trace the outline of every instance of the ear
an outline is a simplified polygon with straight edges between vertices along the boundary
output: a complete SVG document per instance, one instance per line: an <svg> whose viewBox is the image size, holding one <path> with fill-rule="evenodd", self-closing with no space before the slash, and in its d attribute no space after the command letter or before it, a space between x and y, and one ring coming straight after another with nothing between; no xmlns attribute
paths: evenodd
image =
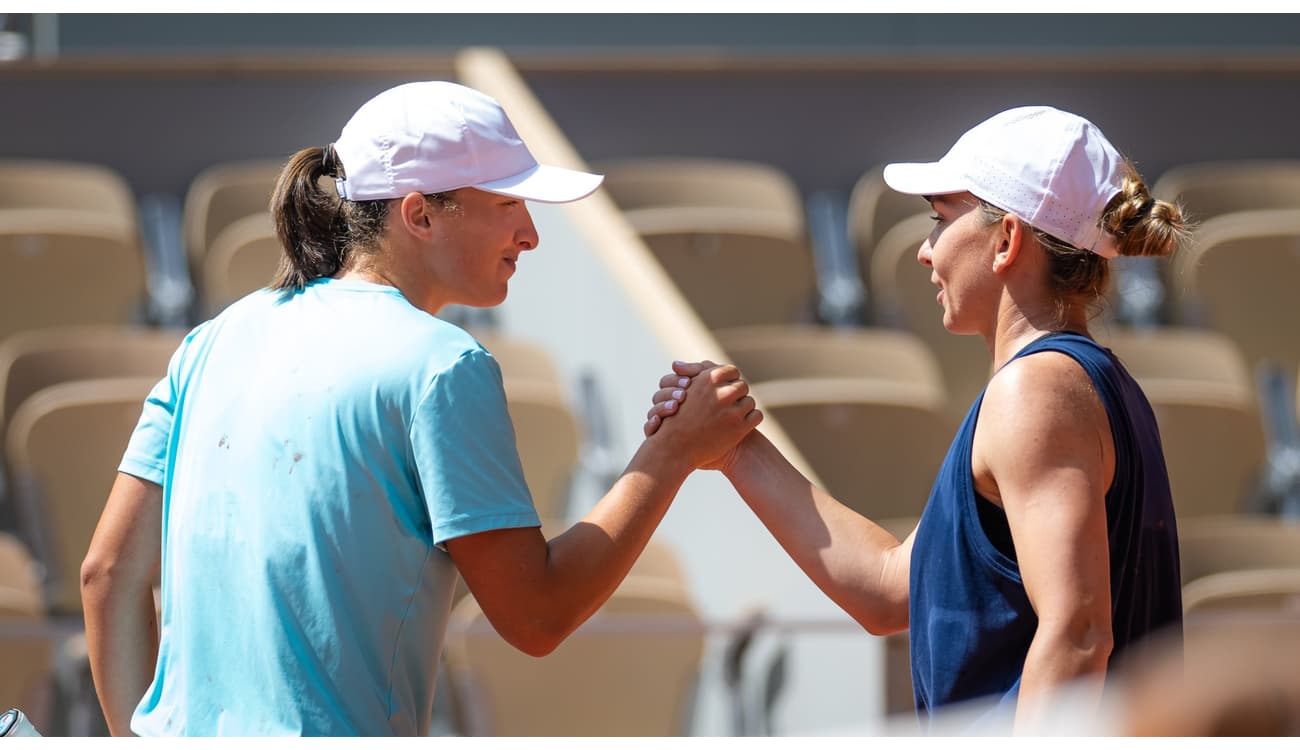
<svg viewBox="0 0 1300 750"><path fill-rule="evenodd" d="M417 192L410 192L397 203L397 217L403 229L410 234L426 239L433 229L432 213L427 201L423 195Z"/></svg>
<svg viewBox="0 0 1300 750"><path fill-rule="evenodd" d="M1020 252L1029 238L1029 228L1020 218L1010 214L1005 214L996 226L994 234L994 240L997 244L995 251L992 269L995 274L1000 274L1011 268L1019 258Z"/></svg>

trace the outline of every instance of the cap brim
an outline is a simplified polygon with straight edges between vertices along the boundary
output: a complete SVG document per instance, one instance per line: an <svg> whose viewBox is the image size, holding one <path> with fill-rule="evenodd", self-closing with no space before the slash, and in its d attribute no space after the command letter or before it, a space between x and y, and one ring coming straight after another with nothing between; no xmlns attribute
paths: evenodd
<svg viewBox="0 0 1300 750"><path fill-rule="evenodd" d="M942 161L925 163L896 163L887 165L883 171L883 179L890 188L901 193L915 195L940 195L964 192L970 189L966 180L949 169Z"/></svg>
<svg viewBox="0 0 1300 750"><path fill-rule="evenodd" d="M569 169L540 164L516 175L474 185L477 189L543 203L564 203L579 200L591 194L601 185L604 176Z"/></svg>

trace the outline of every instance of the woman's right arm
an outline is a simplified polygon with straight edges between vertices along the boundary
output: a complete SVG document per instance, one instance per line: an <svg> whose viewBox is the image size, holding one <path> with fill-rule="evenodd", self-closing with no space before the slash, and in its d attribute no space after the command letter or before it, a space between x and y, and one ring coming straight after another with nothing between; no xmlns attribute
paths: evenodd
<svg viewBox="0 0 1300 750"><path fill-rule="evenodd" d="M901 543L893 534L852 510L809 481L757 429L746 438L723 472L766 528L810 579L826 594L872 634L883 635L905 629L908 625L910 559L915 530Z"/></svg>
<svg viewBox="0 0 1300 750"><path fill-rule="evenodd" d="M158 649L158 627L152 585L158 571L161 553L162 489L159 485L119 472L81 568L81 585L88 651L95 687L111 733L115 736L131 735L130 718L153 678Z"/></svg>

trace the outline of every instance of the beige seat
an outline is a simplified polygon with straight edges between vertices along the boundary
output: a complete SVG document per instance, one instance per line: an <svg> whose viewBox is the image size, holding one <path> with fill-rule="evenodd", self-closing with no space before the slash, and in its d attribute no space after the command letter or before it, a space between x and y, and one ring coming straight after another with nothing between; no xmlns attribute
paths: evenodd
<svg viewBox="0 0 1300 750"><path fill-rule="evenodd" d="M184 239L191 269L199 273L204 267L204 259L218 235L231 224L250 215L268 213L271 194L285 161L270 159L227 163L212 166L202 171L192 182L185 197L182 220Z"/></svg>
<svg viewBox="0 0 1300 750"><path fill-rule="evenodd" d="M930 283L930 271L917 262L918 251L935 224L926 213L914 215L898 223L882 236L872 257L871 290L878 321L908 330L921 338L938 359L949 396L944 408L955 419L962 419L991 377L991 356L983 339L979 336L951 334L943 325L943 307L936 301L937 287Z"/></svg>
<svg viewBox="0 0 1300 750"><path fill-rule="evenodd" d="M1207 326L1226 334L1240 347L1251 369L1265 359L1276 360L1294 375L1300 362L1300 339L1285 322L1295 319L1294 295L1300 280L1300 209L1256 211L1225 214L1205 222L1193 246L1175 260L1174 276L1190 316L1203 319Z"/></svg>
<svg viewBox="0 0 1300 750"><path fill-rule="evenodd" d="M1157 419L1176 512L1179 518L1241 512L1266 462L1266 443L1253 395L1245 388L1223 384L1168 380L1148 380L1141 383Z"/></svg>
<svg viewBox="0 0 1300 750"><path fill-rule="evenodd" d="M0 341L19 331L88 323L125 324L139 320L145 295L145 262L138 243L125 239L119 221L88 212L0 211Z"/></svg>
<svg viewBox="0 0 1300 750"><path fill-rule="evenodd" d="M45 621L45 609L37 566L20 541L8 534L0 533L0 652L3 656L3 676L0 680L0 707L21 709L39 723L43 720L47 706L53 655L52 641L39 632Z"/></svg>
<svg viewBox="0 0 1300 750"><path fill-rule="evenodd" d="M112 227L124 242L133 243L138 242L136 206L130 187L122 176L114 170L100 165L76 162L39 160L0 160L0 213L10 212L64 214L70 211L95 216L104 225Z"/></svg>
<svg viewBox="0 0 1300 750"><path fill-rule="evenodd" d="M80 613L79 571L128 441L139 419L145 397L158 380L154 376L73 381L46 387L24 401L9 422L6 438L6 452L13 475L11 481L23 512L24 523L46 570L47 605L56 613Z"/></svg>
<svg viewBox="0 0 1300 750"><path fill-rule="evenodd" d="M803 222L802 201L797 187L784 172L770 165L748 161L686 157L649 157L602 162L595 167L605 175L603 187L624 211L656 207L697 207L703 210L716 209L750 210L756 213L776 214L785 224L790 234L802 232Z"/></svg>
<svg viewBox="0 0 1300 750"><path fill-rule="evenodd" d="M717 337L725 352L738 364L766 411L776 418L833 496L872 519L919 515L944 454L954 434L955 422L944 414L945 390L936 360L920 340L905 332L882 329L839 330L804 326L755 326L720 330Z"/></svg>
<svg viewBox="0 0 1300 750"><path fill-rule="evenodd" d="M1188 164L1169 169L1152 185L1152 194L1161 199L1179 202L1193 221L1203 222L1220 215L1242 211L1294 208L1300 209L1300 160L1277 159L1212 162Z"/></svg>
<svg viewBox="0 0 1300 750"><path fill-rule="evenodd" d="M9 420L24 400L41 389L65 381L115 377L151 377L158 381L166 374L169 361L184 337L184 331L108 326L78 326L18 334L0 343L0 435L4 434Z"/></svg>
<svg viewBox="0 0 1300 750"><path fill-rule="evenodd" d="M1183 587L1183 605L1185 614L1206 612L1212 610L1258 610L1287 613L1294 615L1300 614L1300 568L1237 570L1213 574L1192 580Z"/></svg>
<svg viewBox="0 0 1300 750"><path fill-rule="evenodd" d="M1279 209L1300 209L1300 160L1275 159L1210 162L1187 164L1169 169L1152 185L1152 192L1156 197L1177 202L1197 228L1192 236L1188 254L1194 254L1197 248L1212 239L1204 230L1214 233L1213 220L1229 214ZM1170 308L1179 319L1187 323L1198 324L1203 320L1194 300L1187 297L1186 264L1175 257L1175 264L1163 267L1170 295Z"/></svg>
<svg viewBox="0 0 1300 750"><path fill-rule="evenodd" d="M954 433L955 423L943 412L943 392L930 384L856 378L798 378L757 383L752 388L766 409L780 423L832 496L870 519L920 515Z"/></svg>
<svg viewBox="0 0 1300 750"><path fill-rule="evenodd" d="M621 161L600 165L607 177L603 185L707 326L714 328L751 324L791 322L810 319L815 290L815 275L799 192L788 176L765 164L708 159L657 158Z"/></svg>
<svg viewBox="0 0 1300 750"><path fill-rule="evenodd" d="M206 253L195 261L201 263L202 292L205 308L210 315L214 315L233 302L254 291L269 286L274 277L283 253L269 213L262 211L234 220L216 235Z"/></svg>
<svg viewBox="0 0 1300 750"><path fill-rule="evenodd" d="M1100 328L1098 341L1110 347L1143 389L1157 418L1178 519L1240 512L1266 462L1266 446L1254 385L1240 352L1231 339L1212 331L1177 329L1124 330Z"/></svg>
<svg viewBox="0 0 1300 750"><path fill-rule="evenodd" d="M859 258L860 265L869 289L873 257L878 244L886 232L903 220L928 210L926 202L920 196L898 193L887 186L883 179L883 165L877 165L863 174L851 190L847 215L848 231Z"/></svg>
<svg viewBox="0 0 1300 750"><path fill-rule="evenodd" d="M809 325L788 325L784 326L749 326L717 330L714 336L750 383L797 377L866 378L926 383L942 392L944 385L937 361L924 343L914 335L903 331L879 328L832 328Z"/></svg>
<svg viewBox="0 0 1300 750"><path fill-rule="evenodd" d="M1098 342L1111 349L1134 378L1140 381L1165 380L1211 382L1253 389L1251 374L1240 349L1231 338L1219 332L1201 329L1170 327L1133 329L1114 327L1100 327L1095 333Z"/></svg>
<svg viewBox="0 0 1300 750"><path fill-rule="evenodd" d="M577 465L580 438L579 427L558 383L540 380L510 377L504 380L508 410L515 430L516 442L525 478L532 494L538 513L544 520L563 519L566 515L569 483Z"/></svg>
<svg viewBox="0 0 1300 750"><path fill-rule="evenodd" d="M463 733L476 736L672 736L687 733L686 721L703 651L705 632L682 581L672 579L673 573L655 564L650 575L642 575L640 562L601 609L550 655L537 660L516 650L497 635L472 596L466 598L452 610L444 653ZM651 542L641 560L658 564L670 554L651 550L657 543Z"/></svg>
<svg viewBox="0 0 1300 750"><path fill-rule="evenodd" d="M1225 516L1207 516L1179 519L1179 541L1182 580L1184 584L1205 577L1226 572L1254 569L1300 569L1300 524L1268 516L1229 515Z"/></svg>

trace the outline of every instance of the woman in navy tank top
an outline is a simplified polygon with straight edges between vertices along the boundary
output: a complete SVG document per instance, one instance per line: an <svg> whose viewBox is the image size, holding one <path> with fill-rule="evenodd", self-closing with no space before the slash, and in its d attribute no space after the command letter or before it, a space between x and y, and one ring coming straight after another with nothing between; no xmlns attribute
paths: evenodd
<svg viewBox="0 0 1300 750"><path fill-rule="evenodd" d="M935 285L945 327L952 333L983 336L991 352L995 373L968 413L947 454L917 528L903 542L808 482L757 430L712 467L723 471L759 518L812 580L870 632L881 635L909 628L916 709L927 729L938 709L975 698L992 705L987 717L1025 731L1040 726L1050 692L1070 681L1082 706L1099 700L1105 672L1116 656L1157 629L1181 632L1178 536L1155 416L1141 390L1113 355L1089 337L1090 308L1107 286L1111 257L1169 255L1185 237L1179 207L1153 199L1139 174L1091 122L1049 107L1021 107L1001 113L967 131L940 161L887 166L883 177L894 190L924 197L933 208L934 228L917 255ZM688 362L663 379L647 424L647 433L671 415L667 394L702 365Z"/></svg>

